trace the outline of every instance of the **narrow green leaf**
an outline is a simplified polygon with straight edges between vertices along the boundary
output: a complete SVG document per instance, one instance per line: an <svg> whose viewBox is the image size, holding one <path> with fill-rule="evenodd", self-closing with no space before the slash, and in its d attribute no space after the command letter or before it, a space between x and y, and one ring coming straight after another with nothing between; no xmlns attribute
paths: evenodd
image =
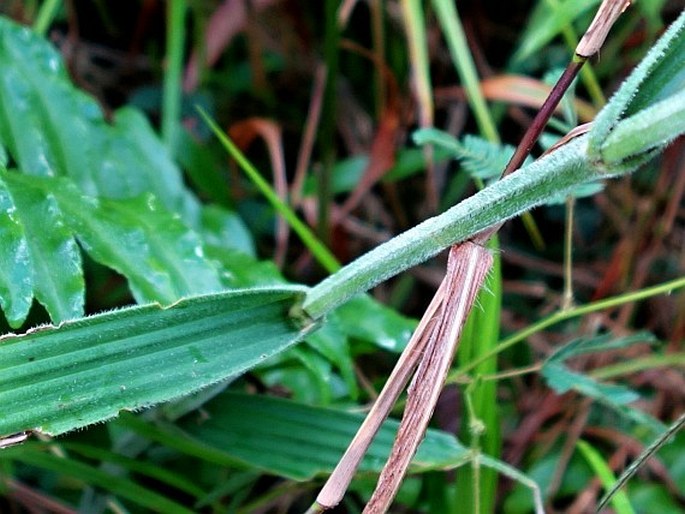
<svg viewBox="0 0 685 514"><path fill-rule="evenodd" d="M0 455L0 459L14 460L57 473L62 477L69 477L103 489L153 511L172 514L192 514L193 511L124 477L117 476L97 468L75 460L56 456L35 444L28 443L19 447L4 450Z"/></svg>
<svg viewBox="0 0 685 514"><path fill-rule="evenodd" d="M333 272L340 268L336 258L324 244L319 240L305 223L301 221L289 205L278 196L271 186L244 155L201 107L199 111L202 117L227 152L232 157L269 202L276 212L278 212L303 242L320 264L329 272Z"/></svg>
<svg viewBox="0 0 685 514"><path fill-rule="evenodd" d="M601 153L603 162L621 162L664 146L668 144L685 131L685 84L683 84L681 91L661 101L649 106L625 119L609 134L602 146Z"/></svg>
<svg viewBox="0 0 685 514"><path fill-rule="evenodd" d="M600 0L563 0L555 3L556 8L551 7L549 2L539 2L538 7L534 12L533 16L527 25L527 29L520 43L513 60L519 63L526 60L563 31L564 27L570 25L572 22L598 4Z"/></svg>
<svg viewBox="0 0 685 514"><path fill-rule="evenodd" d="M591 159L601 161L603 148L610 133L625 113L631 114L663 99L663 94L669 96L680 89L685 79L685 61L682 57L682 49L685 44L685 11L683 11L623 83L607 104L596 117L591 130L588 152ZM658 85L652 88L652 82Z"/></svg>
<svg viewBox="0 0 685 514"><path fill-rule="evenodd" d="M603 334L593 337L581 338L573 340L563 345L554 351L547 359L548 362L561 362L572 357L592 353L626 348L635 344L645 343L652 344L657 341L654 335L648 332L640 332L626 336L620 337L615 337L610 333Z"/></svg>
<svg viewBox="0 0 685 514"><path fill-rule="evenodd" d="M153 460L150 461L128 457L124 455L103 449L99 447L85 444L60 441L60 448L72 455L76 454L91 459L96 459L102 463L113 464L129 472L148 477L187 493L198 498L204 496L207 492L198 486L196 481L181 474L177 471L167 469Z"/></svg>
<svg viewBox="0 0 685 514"><path fill-rule="evenodd" d="M26 237L23 226L17 216L16 207L8 189L5 183L0 179L0 305L11 327L17 327L21 325L26 317L30 308L33 296L33 284L28 243Z"/></svg>
<svg viewBox="0 0 685 514"><path fill-rule="evenodd" d="M590 465L602 483L605 489L609 489L616 480L609 466L599 452L586 441L578 440L577 446L583 456ZM625 492L620 490L613 497L611 502L617 514L634 514L635 512L632 507Z"/></svg>
<svg viewBox="0 0 685 514"><path fill-rule="evenodd" d="M610 404L617 405L624 405L639 399L639 395L628 388L624 386L600 383L585 375L578 373L572 371L565 366L556 362L546 362L543 366L541 373L550 387L560 394L573 390L592 398L605 401Z"/></svg>
<svg viewBox="0 0 685 514"><path fill-rule="evenodd" d="M432 4L435 10L454 64L466 93L467 98L479 128L480 133L489 141L496 144L501 141L491 114L488 108L480 86L480 81L472 55L468 45L466 35L454 1L449 0L433 0Z"/></svg>
<svg viewBox="0 0 685 514"><path fill-rule="evenodd" d="M45 327L22 336L3 337L0 341L0 403L3 407L3 415L0 419L0 435L30 430L58 434L114 417L121 409L134 410L182 396L219 381L239 374L299 341L313 326L299 329L288 315L290 309L302 300L304 288L282 287L270 289L234 291L185 299L166 309L153 305L134 307L64 323L58 327Z"/></svg>
<svg viewBox="0 0 685 514"><path fill-rule="evenodd" d="M70 230L65 224L54 195L48 191L38 188L22 180L13 180L18 174L13 173L2 175L10 189L17 208L16 214L24 227L32 272L35 297L44 305L54 323L83 316L85 287L83 275L80 251Z"/></svg>
<svg viewBox="0 0 685 514"><path fill-rule="evenodd" d="M496 255L491 270L482 289L479 293L475 308L470 313L463 331L457 353L457 361L461 366L475 361L496 347L500 334L500 319L502 299L502 282L501 259ZM465 414L462 418L459 436L464 441L473 441L472 422L480 421L483 425L484 433L477 439L478 448L474 448L486 455L496 456L501 454L502 439L500 426L501 422L497 401L497 381L479 381L470 393L476 419L470 419ZM479 504L482 514L494 512L497 486L497 476L494 470L479 470L479 477L474 477L474 467L468 467L457 472L457 486L455 491L458 496L461 507L460 512L473 512L475 506ZM498 366L497 357L493 357L480 363L471 374L475 377L497 373ZM472 484L474 479L479 480L480 491L478 500L474 497ZM494 238L489 247L496 252L499 247L498 239Z"/></svg>

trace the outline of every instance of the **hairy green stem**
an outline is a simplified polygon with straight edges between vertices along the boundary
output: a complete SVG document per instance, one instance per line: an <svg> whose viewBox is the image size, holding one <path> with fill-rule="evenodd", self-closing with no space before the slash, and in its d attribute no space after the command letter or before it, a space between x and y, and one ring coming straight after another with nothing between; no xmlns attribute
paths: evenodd
<svg viewBox="0 0 685 514"><path fill-rule="evenodd" d="M576 185L598 177L598 173L587 162L585 155L587 137L579 137L558 150L513 174L480 191L438 216L429 219L370 251L314 287L307 296L304 306L309 315L316 319L353 296L435 255L447 247L464 240L542 203L553 194L569 190Z"/></svg>

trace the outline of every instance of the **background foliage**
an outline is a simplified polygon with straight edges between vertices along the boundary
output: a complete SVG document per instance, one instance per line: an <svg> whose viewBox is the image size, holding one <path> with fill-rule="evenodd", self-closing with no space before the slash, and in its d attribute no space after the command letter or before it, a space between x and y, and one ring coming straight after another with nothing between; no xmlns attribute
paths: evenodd
<svg viewBox="0 0 685 514"><path fill-rule="evenodd" d="M359 1L346 19L340 2L253 1L47 2L10 0L1 4L0 37L0 298L3 334L137 303L180 304L179 310L143 306L127 315L126 334L98 330L110 313L64 331L70 350L43 371L62 373L82 347L79 330L98 337L86 367L73 370L72 380L139 380L142 387L205 387L200 393L55 439L44 437L0 452L1 510L69 512L299 512L305 510L361 421L360 408L374 398L441 276L444 263L438 258L374 289L374 298L360 296L336 310L321 330L305 337L299 326L258 321L283 310L304 291L287 283L314 284L335 267L472 193L500 169L515 144L599 3L566 1L457 3L459 13L447 2ZM430 432L397 501L397 512L472 512L474 469L462 465L472 442L465 392L487 429L476 449L525 473L541 486L549 511L584 512L601 497L600 464L617 474L683 409L685 295L654 296L649 287L683 276L685 157L682 138L631 178L577 192L572 236L574 308L564 278L564 232L570 212L563 197L504 228L500 241L501 270L494 273L468 330ZM615 28L599 59L586 69L535 154L596 112L683 6L677 2L643 0L630 9ZM612 507L618 512L685 512L685 441L679 433L629 486L626 497ZM334 257L311 251L317 241L291 236L259 189L230 162L195 109L200 104L246 153L275 193L312 228ZM532 512L531 492L492 471L480 478L483 511ZM339 512L358 512L369 494L397 425L388 421ZM27 374L27 395L2 395L1 433L11 432L13 413L25 413L54 392L57 406L88 405L93 398L64 397L62 386L36 393ZM152 323L180 326L186 335L159 349L144 339ZM155 365L161 358L198 365L191 375L156 376ZM269 307L229 291L253 286L273 286ZM9 337L0 370L32 358ZM214 336L229 322L245 335L229 342ZM627 291L633 293L603 309L598 302ZM110 352L122 354L119 366L105 367ZM104 402L114 416L119 388ZM49 433L63 432L55 418L42 427ZM508 348L492 358L498 343ZM40 330L28 339L41 343Z"/></svg>

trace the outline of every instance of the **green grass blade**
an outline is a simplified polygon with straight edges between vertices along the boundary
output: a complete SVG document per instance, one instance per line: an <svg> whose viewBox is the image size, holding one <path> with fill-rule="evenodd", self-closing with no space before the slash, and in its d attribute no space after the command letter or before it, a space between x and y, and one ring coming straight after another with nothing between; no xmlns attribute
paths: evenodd
<svg viewBox="0 0 685 514"><path fill-rule="evenodd" d="M402 0L401 4L404 23L407 34L407 42L409 53L409 58L412 68L412 79L415 89L420 112L420 122L422 126L433 125L433 99L427 43L426 27L422 4L420 0Z"/></svg>
<svg viewBox="0 0 685 514"><path fill-rule="evenodd" d="M489 142L499 143L500 139L495 125L480 88L480 81L471 55L463 28L454 2L450 0L433 0L433 5L436 11L438 20L441 24L444 36L448 45L453 61L465 90L470 105L481 133Z"/></svg>
<svg viewBox="0 0 685 514"><path fill-rule="evenodd" d="M33 29L35 33L44 36L51 24L63 0L46 0L41 6L33 25Z"/></svg>
<svg viewBox="0 0 685 514"><path fill-rule="evenodd" d="M462 366L489 352L497 345L499 334L502 291L501 259L497 256L494 260L492 269L478 297L475 307L471 312L463 332L457 354L457 362ZM500 418L497 407L497 383L493 381L480 381L470 394L475 416L485 426L485 431L479 438L481 452L494 457L500 456L502 442L501 437ZM456 512L471 513L473 505L479 505L481 513L494 512L497 486L497 476L494 470L481 468L479 480L480 484L478 501L473 498L471 484L474 478L472 467L466 467L458 472L455 492L460 500L455 503L459 508ZM475 377L497 373L497 357L479 363L472 373ZM460 438L465 441L470 440L472 433L468 418L463 416Z"/></svg>
<svg viewBox="0 0 685 514"><path fill-rule="evenodd" d="M162 138L171 155L175 155L176 133L179 128L180 122L181 97L182 93L181 88L184 44L185 40L185 26L186 0L171 0L167 1L166 68L164 75L162 116L161 125Z"/></svg>
<svg viewBox="0 0 685 514"><path fill-rule="evenodd" d="M202 117L228 153L234 159L272 206L287 222L298 235L319 263L329 272L334 272L341 267L335 257L316 237L309 227L302 222L291 208L280 198L269 184L258 171L204 110L198 108Z"/></svg>
<svg viewBox="0 0 685 514"><path fill-rule="evenodd" d="M14 460L57 473L61 477L68 477L105 490L155 512L174 514L192 514L193 511L169 499L138 484L127 478L114 475L97 468L75 460L56 456L37 445L29 442L23 446L4 450L0 455L0 460Z"/></svg>
<svg viewBox="0 0 685 514"><path fill-rule="evenodd" d="M281 287L277 288L228 292L185 299L166 309L153 305L128 308L65 323L56 328L45 327L22 336L4 337L0 346L0 402L3 406L3 415L0 419L0 434L10 434L28 430L59 434L116 416L121 409L134 410L180 397L229 377L238 375L298 342L313 326L299 329L287 313L302 300L304 288Z"/></svg>
<svg viewBox="0 0 685 514"><path fill-rule="evenodd" d="M613 473L600 453L586 441L578 440L577 446L583 456L594 471L602 483L605 489L609 489L615 481ZM622 491L615 494L611 501L612 505L615 510L616 514L636 514L631 505L625 492Z"/></svg>

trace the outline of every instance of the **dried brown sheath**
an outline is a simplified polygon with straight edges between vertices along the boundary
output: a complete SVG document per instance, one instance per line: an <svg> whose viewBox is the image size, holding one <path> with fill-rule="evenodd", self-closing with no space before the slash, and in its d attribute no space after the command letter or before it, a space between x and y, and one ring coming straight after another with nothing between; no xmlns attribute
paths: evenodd
<svg viewBox="0 0 685 514"><path fill-rule="evenodd" d="M316 500L318 507L314 512L332 508L340 502L359 464L376 434L411 377L418 363L422 359L429 336L436 322L435 315L440 308L446 286L447 276L443 281L425 312L420 322L394 368L384 387L354 438L319 494Z"/></svg>
<svg viewBox="0 0 685 514"><path fill-rule="evenodd" d="M485 248L471 241L451 247L445 281L446 288L437 321L432 327L424 355L408 390L408 399L391 454L381 474L375 491L363 514L378 514L386 512L397 492L411 460L423 438L451 364L463 328L477 295L492 264L492 254Z"/></svg>

